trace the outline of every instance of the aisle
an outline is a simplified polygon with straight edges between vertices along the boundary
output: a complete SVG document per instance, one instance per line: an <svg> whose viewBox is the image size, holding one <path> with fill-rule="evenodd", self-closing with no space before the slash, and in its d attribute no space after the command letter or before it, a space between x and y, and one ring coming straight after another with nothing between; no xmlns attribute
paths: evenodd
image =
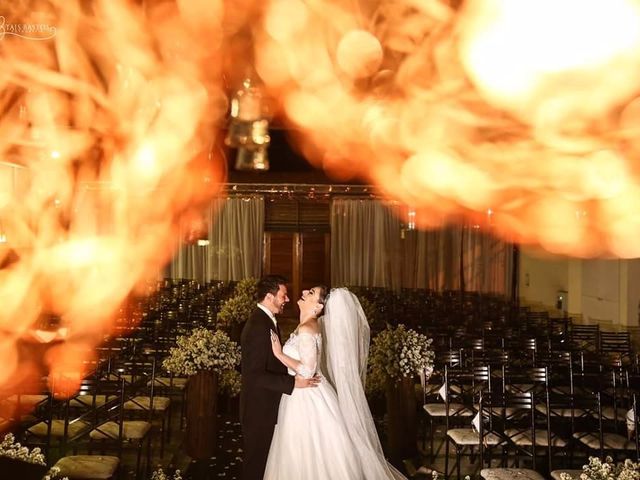
<svg viewBox="0 0 640 480"><path fill-rule="evenodd" d="M203 461L191 461L185 474L185 480L209 480L221 478L232 480L238 480L241 478L242 466L242 440L240 424L236 416L226 415L220 415L218 420L221 427L218 436L217 453L211 459Z"/></svg>

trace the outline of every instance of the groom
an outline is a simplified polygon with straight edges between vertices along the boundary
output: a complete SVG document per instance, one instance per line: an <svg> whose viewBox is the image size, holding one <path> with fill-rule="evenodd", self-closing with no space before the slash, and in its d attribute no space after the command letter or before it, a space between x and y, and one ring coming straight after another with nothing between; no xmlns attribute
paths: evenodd
<svg viewBox="0 0 640 480"><path fill-rule="evenodd" d="M289 299L287 295L286 279L277 275L269 275L260 280L257 287L258 305L244 326L241 337L241 355L242 387L240 399L240 417L244 442L243 480L262 480L277 419L280 399L282 394L290 395L294 388L316 387L318 382L318 378L306 379L289 375L285 366L273 356L270 335L270 329L280 335L275 315L281 313Z"/></svg>

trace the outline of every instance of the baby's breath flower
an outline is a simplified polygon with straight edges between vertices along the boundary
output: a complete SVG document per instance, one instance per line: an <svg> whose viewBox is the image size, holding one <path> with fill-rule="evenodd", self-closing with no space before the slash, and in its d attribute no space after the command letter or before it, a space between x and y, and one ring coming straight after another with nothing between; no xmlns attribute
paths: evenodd
<svg viewBox="0 0 640 480"><path fill-rule="evenodd" d="M214 371L219 373L234 369L240 362L240 347L223 332L218 330L212 331L205 328L196 328L187 336L181 336L176 339L177 346L170 349L169 355L163 362L163 366L166 370L175 375L182 375L191 376L202 370Z"/></svg>
<svg viewBox="0 0 640 480"><path fill-rule="evenodd" d="M223 303L217 316L218 325L222 327L228 327L234 324L243 322L248 319L256 305L255 295L257 291L257 280L254 278L248 278L238 282L234 290L234 295Z"/></svg>
<svg viewBox="0 0 640 480"><path fill-rule="evenodd" d="M169 475L164 472L162 468L159 468L159 469L153 472L151 478L151 480L182 480L182 478L180 470L176 470L173 476Z"/></svg>
<svg viewBox="0 0 640 480"><path fill-rule="evenodd" d="M15 442L15 438L13 434L10 433L5 435L4 439L0 444L0 456L6 457L34 464L43 465L47 465L44 456L39 448L35 448L30 452L27 447Z"/></svg>
<svg viewBox="0 0 640 480"><path fill-rule="evenodd" d="M579 478L581 480L640 480L640 464L627 460L623 463L614 464L612 457L606 457L604 463L596 457L590 457L588 464L583 466L583 470ZM578 480L565 473L561 473L561 480Z"/></svg>
<svg viewBox="0 0 640 480"><path fill-rule="evenodd" d="M430 347L432 340L400 324L396 328L389 326L373 339L369 353L367 387L368 391L382 391L389 384L402 378L413 377L425 371L432 371L434 354Z"/></svg>

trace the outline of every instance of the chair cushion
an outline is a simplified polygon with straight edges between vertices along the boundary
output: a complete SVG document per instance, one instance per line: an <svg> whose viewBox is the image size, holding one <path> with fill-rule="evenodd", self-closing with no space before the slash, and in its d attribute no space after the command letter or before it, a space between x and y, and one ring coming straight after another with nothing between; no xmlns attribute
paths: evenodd
<svg viewBox="0 0 640 480"><path fill-rule="evenodd" d="M446 434L458 445L479 445L479 434L472 429L462 428L456 429L449 429ZM489 434L485 436L486 444L491 445L498 445L500 442L500 438L494 434Z"/></svg>
<svg viewBox="0 0 640 480"><path fill-rule="evenodd" d="M123 439L130 440L139 440L145 437L151 427L151 423L144 421L123 421ZM90 438L95 440L116 439L117 441L119 434L119 424L111 421L103 424L91 431Z"/></svg>
<svg viewBox="0 0 640 480"><path fill-rule="evenodd" d="M582 410L577 408L572 410L571 408L562 409L558 408L552 408L550 414L551 416L560 417L571 418L573 410L573 417L575 418L583 416L586 413ZM537 404L535 407L537 411L545 415L547 414L547 409L545 404Z"/></svg>
<svg viewBox="0 0 640 480"><path fill-rule="evenodd" d="M604 448L608 450L635 450L635 442L629 440L625 437L621 435L613 433L604 433L603 438ZM595 450L600 449L600 444L599 435L596 433L576 432L572 436L588 447Z"/></svg>
<svg viewBox="0 0 640 480"><path fill-rule="evenodd" d="M535 385L533 384L508 384L505 386L505 390L510 393L525 393L530 391L534 389Z"/></svg>
<svg viewBox="0 0 640 480"><path fill-rule="evenodd" d="M505 433L511 440L515 444L519 446L531 446L532 444L531 432L528 431L524 432L520 432L516 429L506 429ZM536 439L535 437L536 446L547 447L548 445L547 430L536 430ZM561 438L552 434L551 442L553 447L565 447L568 443Z"/></svg>
<svg viewBox="0 0 640 480"><path fill-rule="evenodd" d="M150 410L150 405L151 397L145 396L137 396L132 399L128 401L124 404L124 410ZM167 397L159 397L153 396L153 410L162 412L166 411L170 404L170 399Z"/></svg>
<svg viewBox="0 0 640 480"><path fill-rule="evenodd" d="M429 403L422 406L427 414L434 417L446 417L446 405L443 403ZM463 405L451 403L449 406L449 416L460 416L467 417L472 416L475 414Z"/></svg>
<svg viewBox="0 0 640 480"><path fill-rule="evenodd" d="M154 380L154 386L157 387L171 388L179 390L182 390L186 388L187 380L189 379L180 377L175 377L172 379L169 377L156 377ZM146 384L150 386L151 381Z"/></svg>
<svg viewBox="0 0 640 480"><path fill-rule="evenodd" d="M571 393L571 387L569 386L559 386L557 387L552 387L551 389L553 393L556 393L570 395Z"/></svg>
<svg viewBox="0 0 640 480"><path fill-rule="evenodd" d="M440 385L435 384L431 383L429 383L425 385L425 387L424 391L425 395L432 395L436 393L437 393L440 388Z"/></svg>
<svg viewBox="0 0 640 480"><path fill-rule="evenodd" d="M69 401L69 407L83 408L88 407L93 407L94 395L79 395ZM115 396L108 396L99 394L101 395L95 395L95 406L98 407L102 406L109 400L115 399Z"/></svg>
<svg viewBox="0 0 640 480"><path fill-rule="evenodd" d="M69 437L74 437L89 429L91 425L87 422L81 421L76 421L78 422L69 423L67 433ZM28 428L27 432L38 437L47 437L47 422L42 421ZM65 420L51 420L51 436L61 438L64 436L64 430Z"/></svg>
<svg viewBox="0 0 640 480"><path fill-rule="evenodd" d="M626 421L627 410L620 408L619 407L615 413L613 406L602 406L602 420L609 420ZM597 413L593 415L597 417Z"/></svg>
<svg viewBox="0 0 640 480"><path fill-rule="evenodd" d="M504 410L504 415L508 418L514 417L514 416L520 412L526 411L527 410L522 408L516 407L505 407L504 409L500 408L496 408L492 410L494 415L501 416Z"/></svg>
<svg viewBox="0 0 640 480"><path fill-rule="evenodd" d="M123 374L109 373L106 378L108 380L113 381L117 381L124 380L126 384L127 383L132 383L133 377L131 374Z"/></svg>
<svg viewBox="0 0 640 480"><path fill-rule="evenodd" d="M59 475L61 478L66 476L71 480L76 479L95 480L113 478L119 463L118 457L110 456L78 455L76 456L70 456L61 458L54 466L60 469Z"/></svg>
<svg viewBox="0 0 640 480"><path fill-rule="evenodd" d="M552 471L550 475L553 480L562 480L560 475L564 473L570 476L573 480L579 480L580 476L583 472L583 470L564 470L560 469L562 470L556 470Z"/></svg>
<svg viewBox="0 0 640 480"><path fill-rule="evenodd" d="M488 468L486 469L482 469L480 473L481 477L486 480L545 480L544 477L534 470L517 468Z"/></svg>

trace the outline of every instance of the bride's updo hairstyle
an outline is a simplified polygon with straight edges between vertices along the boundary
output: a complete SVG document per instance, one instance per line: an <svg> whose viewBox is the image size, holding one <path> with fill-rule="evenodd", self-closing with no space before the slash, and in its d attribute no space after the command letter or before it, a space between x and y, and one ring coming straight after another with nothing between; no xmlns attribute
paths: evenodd
<svg viewBox="0 0 640 480"><path fill-rule="evenodd" d="M318 298L318 302L323 305L325 304L327 299L328 299L329 292L328 288L324 285L318 285L318 286L314 288L320 288L320 292Z"/></svg>

